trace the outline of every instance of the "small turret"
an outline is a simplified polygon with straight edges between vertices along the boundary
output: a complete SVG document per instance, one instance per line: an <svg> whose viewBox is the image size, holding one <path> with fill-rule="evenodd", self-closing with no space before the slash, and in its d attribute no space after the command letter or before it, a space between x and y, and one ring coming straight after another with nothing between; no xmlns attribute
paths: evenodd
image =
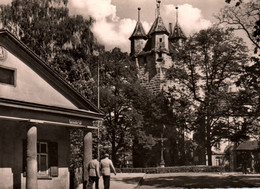
<svg viewBox="0 0 260 189"><path fill-rule="evenodd" d="M147 37L141 22L140 19L140 12L141 8L138 8L138 20L135 28L132 34L129 39L131 42L131 51L130 56L135 55L139 53L143 50L145 43L145 39L146 41Z"/></svg>
<svg viewBox="0 0 260 189"><path fill-rule="evenodd" d="M169 35L169 33L166 28L163 21L161 16L160 13L160 5L161 1L159 0L157 2L157 6L156 15L157 15L155 20L149 32L148 33L148 37L152 36L155 33L159 33Z"/></svg>
<svg viewBox="0 0 260 189"><path fill-rule="evenodd" d="M182 41L185 41L187 38L181 28L178 23L178 7L176 7L176 23L172 31L172 28L171 28L170 29L171 32L170 33L169 40L174 43L176 43L176 42L180 44L184 42ZM170 28L171 26L170 24Z"/></svg>
<svg viewBox="0 0 260 189"><path fill-rule="evenodd" d="M147 51L151 50L155 50L155 52L160 51L160 53L163 52L167 52L168 50L168 37L169 33L166 28L160 14L160 5L161 1L159 0L157 1L156 18L150 30L147 35L149 43L146 45L145 50ZM161 54L158 55L161 57Z"/></svg>

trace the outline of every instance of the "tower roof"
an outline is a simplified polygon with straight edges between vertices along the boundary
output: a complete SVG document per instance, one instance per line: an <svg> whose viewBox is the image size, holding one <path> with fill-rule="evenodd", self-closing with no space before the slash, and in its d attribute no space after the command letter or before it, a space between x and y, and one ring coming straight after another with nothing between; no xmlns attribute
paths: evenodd
<svg viewBox="0 0 260 189"><path fill-rule="evenodd" d="M181 39L186 39L186 37L180 26L176 23L176 25L175 25L173 30L169 37L169 39L178 39L183 38Z"/></svg>
<svg viewBox="0 0 260 189"><path fill-rule="evenodd" d="M157 16L148 34L148 36L149 36L154 33L164 33L168 35L169 33L166 28L160 15L160 1L158 1L157 4Z"/></svg>
<svg viewBox="0 0 260 189"><path fill-rule="evenodd" d="M141 22L140 21L140 12L141 8L138 8L138 20L135 28L132 34L129 39L132 40L130 39L137 38L141 38L146 39L146 37L147 39L146 34L143 27Z"/></svg>
<svg viewBox="0 0 260 189"><path fill-rule="evenodd" d="M186 37L184 33L178 23L178 7L176 7L176 23L173 30L172 29L171 27L170 30L171 31L172 31L170 34L169 38L170 40L173 39L186 39Z"/></svg>
<svg viewBox="0 0 260 189"><path fill-rule="evenodd" d="M169 34L169 33L166 28L161 17L162 16L158 16L154 22L148 34L148 36L149 36L154 33L162 33Z"/></svg>

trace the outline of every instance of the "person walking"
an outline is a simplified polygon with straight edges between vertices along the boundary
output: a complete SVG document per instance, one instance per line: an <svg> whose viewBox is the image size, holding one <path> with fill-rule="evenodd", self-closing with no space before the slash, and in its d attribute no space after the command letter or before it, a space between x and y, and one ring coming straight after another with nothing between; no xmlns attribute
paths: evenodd
<svg viewBox="0 0 260 189"><path fill-rule="evenodd" d="M109 189L110 187L110 174L112 169L112 171L116 176L116 171L111 160L109 158L109 154L106 153L104 156L105 156L105 158L101 160L101 172L103 177L104 189Z"/></svg>
<svg viewBox="0 0 260 189"><path fill-rule="evenodd" d="M98 159L97 161L97 156L95 153L93 156L94 159L89 162L88 167L89 181L88 179L87 189L92 189L94 182L95 184L95 189L99 189L99 185L100 171L100 165Z"/></svg>

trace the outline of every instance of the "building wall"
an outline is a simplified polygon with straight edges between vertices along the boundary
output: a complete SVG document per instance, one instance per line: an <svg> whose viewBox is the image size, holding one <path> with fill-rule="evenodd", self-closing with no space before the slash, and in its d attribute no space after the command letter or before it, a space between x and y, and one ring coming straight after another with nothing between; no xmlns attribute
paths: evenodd
<svg viewBox="0 0 260 189"><path fill-rule="evenodd" d="M132 45L131 43L131 49L132 47L131 52L133 52L133 54L138 53L140 53L143 49L145 44L145 40L143 39L135 39L131 41Z"/></svg>
<svg viewBox="0 0 260 189"><path fill-rule="evenodd" d="M159 49L161 46L162 50L164 48L168 50L168 45L169 47L168 42L168 36L165 34L158 34L154 35L153 33L152 40L152 47L156 48L154 49Z"/></svg>
<svg viewBox="0 0 260 189"><path fill-rule="evenodd" d="M162 60L158 61L159 57L157 53L152 54L151 52L150 54L139 56L136 61L137 61L137 65L139 66L138 72L139 78L141 82L142 85L155 94L159 93L162 89L163 90L167 91L169 86L173 86L171 82L167 82L165 78L166 71L173 65L173 62L171 58L168 54L164 53L162 53Z"/></svg>
<svg viewBox="0 0 260 189"><path fill-rule="evenodd" d="M15 56L9 52L7 52L7 58L4 60L0 60L0 66L4 68L15 69L15 86L6 84L0 83L0 98L6 98L10 99L23 101L36 103L48 105L65 107L72 108L76 108L76 106L70 102L70 101L61 94L42 78L33 70L19 59Z"/></svg>
<svg viewBox="0 0 260 189"><path fill-rule="evenodd" d="M18 122L12 121L6 121L0 120L0 130L1 128L0 137L0 189L18 188L17 189L25 188L26 179L23 172L23 142L26 138L27 128L25 123ZM58 170L59 174L58 177L53 177L42 179L38 179L38 189L65 188L63 189L69 188L69 161L70 153L69 134L69 130L64 127L59 126L37 125L37 133L38 141L50 141L58 143Z"/></svg>

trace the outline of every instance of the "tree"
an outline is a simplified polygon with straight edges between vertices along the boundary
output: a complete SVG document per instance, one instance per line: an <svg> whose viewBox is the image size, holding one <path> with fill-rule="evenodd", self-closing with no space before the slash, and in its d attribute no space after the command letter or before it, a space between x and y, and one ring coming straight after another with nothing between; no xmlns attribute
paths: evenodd
<svg viewBox="0 0 260 189"><path fill-rule="evenodd" d="M168 78L176 82L180 86L176 86L175 93L179 93L179 96L184 96L192 106L188 107L194 112L195 118L193 121L191 129L192 129L196 132L195 139L197 138L203 154L208 154L208 165L213 164L211 159L212 153L211 148L219 142L221 138L224 138L223 133L217 132L225 126L227 127L227 125L221 125L220 118L227 113L228 108L222 108L220 105L222 99L226 102L230 102L230 96L227 90L234 85L243 70L242 65L248 61L247 53L247 49L242 40L234 36L231 30L224 30L215 26L206 30L202 30L198 33L197 33L188 40L182 50L180 50L179 56L175 66L170 69L168 73ZM205 159L201 160L205 163Z"/></svg>
<svg viewBox="0 0 260 189"><path fill-rule="evenodd" d="M134 97L128 94L136 92L134 88L138 87L137 83L137 72L135 64L131 61L129 56L125 53L121 52L120 48L115 48L111 51L105 52L99 56L100 68L100 100L101 108L104 112L106 114L104 123L105 129L103 137L104 141L109 141L111 148L112 158L113 162L117 165L121 165L120 159L123 159L121 151L126 148L130 148L134 136L133 133L141 132L142 120L142 116L133 106Z"/></svg>
<svg viewBox="0 0 260 189"><path fill-rule="evenodd" d="M260 79L259 81L260 75L260 62L258 57L252 57L249 65L245 66L245 71L236 84L241 88L244 90L241 90L238 96L238 100L240 107L242 107L243 112L241 112L246 118L248 122L252 125L252 129L255 131L259 130L260 105ZM254 132L257 133L259 132Z"/></svg>
<svg viewBox="0 0 260 189"><path fill-rule="evenodd" d="M219 14L216 16L220 23L223 24L221 23L227 24L227 26L232 28L236 30L241 30L245 32L246 32L248 38L253 44L255 48L255 52L256 54L260 47L259 45L260 39L260 12L259 14L260 5L258 1L257 0L253 0L246 2L242 2L244 1L240 0L236 2L236 6L226 6L222 9L221 9ZM230 3L232 1L230 0L226 0L226 2Z"/></svg>
<svg viewBox="0 0 260 189"><path fill-rule="evenodd" d="M119 48L114 48L112 51L104 53L98 57L100 64L100 74L101 108L106 114L103 131L102 132L102 140L106 143L104 146L110 145L111 147L112 161L118 166L124 165L124 154L129 150L133 150L133 163L135 167L152 166L158 165L160 160L160 144L159 140L163 124L167 126L173 125L173 112L166 97L162 95L155 96L149 91L140 85L137 75L137 69L136 65L127 54L122 52Z"/></svg>
<svg viewBox="0 0 260 189"><path fill-rule="evenodd" d="M38 55L49 64L49 66L66 79L73 86L83 94L89 98L93 98L93 85L95 84L92 78L90 65L93 49L102 50L104 47L98 44L90 28L95 21L91 18L85 19L80 15L70 16L67 6L68 0L13 0L11 5L1 5L0 8L1 18L0 22L2 23L4 28L6 28L19 38L23 42Z"/></svg>
<svg viewBox="0 0 260 189"><path fill-rule="evenodd" d="M252 125L248 129L252 131L258 130L259 124L260 96L260 92L259 79L260 75L259 71L260 67L259 57L252 55L250 63L245 65L244 68L245 71L240 78L237 83L238 86L243 89L239 93L237 97L237 103L235 107L238 105L240 108L240 110L236 110L236 112L240 111L241 116L243 114L246 118L247 125ZM256 55L259 49L260 35L260 13L259 15L260 4L256 0L246 2L241 0L235 0L236 2L235 7L227 7L223 8L218 16L220 23L226 23L228 27L236 29L245 31L247 35L249 40L255 45L254 52ZM237 141L242 137L244 137L241 130L232 137ZM231 0L226 0L227 4L231 2Z"/></svg>
<svg viewBox="0 0 260 189"><path fill-rule="evenodd" d="M91 30L91 27L94 22L92 18L85 19L81 16L70 16L68 7L67 6L68 0L13 0L10 5L0 5L0 21L2 25L16 36L39 56L54 70L64 78L75 88L85 96L90 99L95 99L94 96L95 92L94 89L95 82L92 75L92 68L96 67L91 64L93 50L103 50L103 46L98 44ZM76 130L78 131L71 130L71 154L72 152L71 159L70 170L74 173L75 169L82 167L82 148L83 144L82 137L82 131ZM80 180L75 179L70 183L74 183L75 188Z"/></svg>

